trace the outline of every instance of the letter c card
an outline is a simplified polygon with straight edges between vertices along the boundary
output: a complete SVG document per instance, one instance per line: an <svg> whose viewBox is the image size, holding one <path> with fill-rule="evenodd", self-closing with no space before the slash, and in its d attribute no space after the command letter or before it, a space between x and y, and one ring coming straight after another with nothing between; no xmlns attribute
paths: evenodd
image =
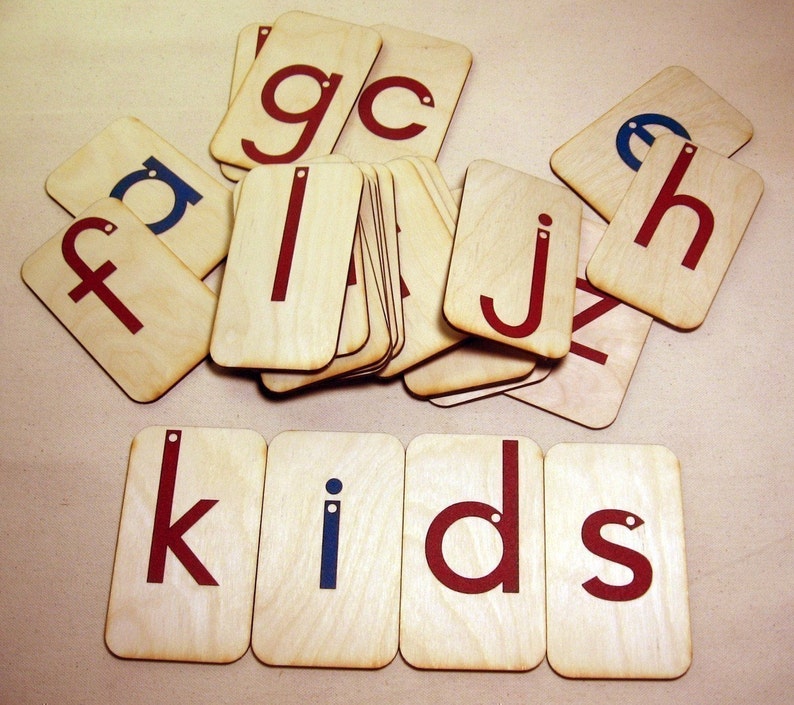
<svg viewBox="0 0 794 705"><path fill-rule="evenodd" d="M692 655L679 461L666 447L645 445L569 444L552 446L545 459L546 546L548 662L559 675L575 678L676 678L688 670Z"/></svg>
<svg viewBox="0 0 794 705"><path fill-rule="evenodd" d="M443 669L527 671L537 666L546 654L543 489L543 462L541 449L529 438L464 435L425 435L415 438L407 448L400 644L401 653L408 663L418 668Z"/></svg>
<svg viewBox="0 0 794 705"><path fill-rule="evenodd" d="M244 429L146 427L132 442L104 637L108 648L122 658L228 663L242 657L249 647L267 447L259 433Z"/></svg>

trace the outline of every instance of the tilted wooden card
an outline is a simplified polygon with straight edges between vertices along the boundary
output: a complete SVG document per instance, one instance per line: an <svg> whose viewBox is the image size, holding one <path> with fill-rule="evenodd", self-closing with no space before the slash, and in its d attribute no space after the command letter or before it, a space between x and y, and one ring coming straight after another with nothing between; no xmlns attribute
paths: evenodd
<svg viewBox="0 0 794 705"><path fill-rule="evenodd" d="M228 663L242 657L249 647L256 574L257 553L267 450L265 440L256 432L242 429L148 427L139 433L132 443L104 636L108 647L115 655L126 658Z"/></svg>
<svg viewBox="0 0 794 705"><path fill-rule="evenodd" d="M284 393L347 375L369 372L385 363L391 350L391 337L384 304L378 295L377 255L371 252L372 245L362 236L364 247L363 260L365 287L369 293L366 298L369 327L369 334L366 342L362 348L354 353L341 356L337 355L329 365L315 373L264 371L261 375L262 384L271 392Z"/></svg>
<svg viewBox="0 0 794 705"><path fill-rule="evenodd" d="M201 279L227 255L233 222L231 192L140 121L131 117L123 117L112 123L51 173L45 182L48 194L75 216L100 199L110 196L120 199Z"/></svg>
<svg viewBox="0 0 794 705"><path fill-rule="evenodd" d="M330 362L337 349L343 304L348 278L363 180L360 170L350 163L323 163L309 166L269 165L252 170L245 179L240 195L231 247L225 270L211 345L212 357L219 365L289 370L318 370Z"/></svg>
<svg viewBox="0 0 794 705"><path fill-rule="evenodd" d="M688 669L692 656L679 460L663 446L580 444L562 444L552 447L545 457L546 539L548 661L558 674L574 678L676 678Z"/></svg>
<svg viewBox="0 0 794 705"><path fill-rule="evenodd" d="M369 324L367 312L367 297L363 258L363 246L360 234L356 234L354 242L353 252L349 268L336 355L341 356L351 354L361 349L366 342L369 334Z"/></svg>
<svg viewBox="0 0 794 705"><path fill-rule="evenodd" d="M304 432L282 432L271 442L268 462L251 648L259 659L270 665L351 668L380 668L392 661L398 649L402 517L404 478L404 448L396 438L383 434Z"/></svg>
<svg viewBox="0 0 794 705"><path fill-rule="evenodd" d="M382 36L383 46L334 149L356 161L382 162L408 155L420 155L435 159L443 142L472 63L471 52L464 46L434 37L383 24L372 27Z"/></svg>
<svg viewBox="0 0 794 705"><path fill-rule="evenodd" d="M381 46L381 37L372 29L294 10L279 16L273 25L264 48L257 56L211 142L210 151L219 161L250 169L259 164L290 163L331 152Z"/></svg>
<svg viewBox="0 0 794 705"><path fill-rule="evenodd" d="M493 384L476 389L440 395L428 398L432 404L439 407L447 408L495 396L516 388L539 383L548 376L557 363L556 361L539 358L529 376L524 379Z"/></svg>
<svg viewBox="0 0 794 705"><path fill-rule="evenodd" d="M392 359L380 374L385 377L391 377L459 343L466 336L450 327L443 318L442 309L444 290L452 248L452 235L441 216L414 165L406 159L391 160L387 165L394 178L394 182L403 311L405 330L405 342L401 353Z"/></svg>
<svg viewBox="0 0 794 705"><path fill-rule="evenodd" d="M527 403L591 428L602 428L612 423L617 416L652 323L651 317L594 288L586 279L586 266L604 232L603 225L584 219L582 223L571 349L566 357L556 362L548 376L539 383L516 387L504 392L512 398Z"/></svg>
<svg viewBox="0 0 794 705"><path fill-rule="evenodd" d="M463 331L549 358L561 358L569 351L581 220L581 203L568 189L486 160L477 160L468 167L444 299L444 314L449 323Z"/></svg>
<svg viewBox="0 0 794 705"><path fill-rule="evenodd" d="M587 267L588 278L598 288L674 326L684 329L694 329L703 322L763 191L763 181L756 172L714 152L674 135L657 138Z"/></svg>
<svg viewBox="0 0 794 705"><path fill-rule="evenodd" d="M415 438L406 450L406 463L400 651L407 662L416 667L435 669L530 670L541 662L545 653L545 598L543 487L542 451L530 438L518 437L447 435L425 435Z"/></svg>
<svg viewBox="0 0 794 705"><path fill-rule="evenodd" d="M405 386L413 395L424 398L446 395L486 387L494 384L521 380L527 378L535 367L537 358L524 351L481 338L473 337L463 341L458 347L441 354L405 372L403 378Z"/></svg>
<svg viewBox="0 0 794 705"><path fill-rule="evenodd" d="M27 258L22 267L23 280L125 392L135 401L148 402L161 396L206 357L217 303L215 295L118 199L107 198L97 202Z"/></svg>
<svg viewBox="0 0 794 705"><path fill-rule="evenodd" d="M237 42L231 82L229 101L230 106L235 97L254 60L259 54L272 30L272 23L253 23L244 27L239 33ZM222 174L232 181L238 181L245 176L248 170L231 165L221 163L220 167Z"/></svg>
<svg viewBox="0 0 794 705"><path fill-rule="evenodd" d="M553 171L609 222L612 218L654 139L661 134L674 133L729 157L751 138L754 129L748 120L701 80L685 68L674 66L662 71L554 152L550 161Z"/></svg>

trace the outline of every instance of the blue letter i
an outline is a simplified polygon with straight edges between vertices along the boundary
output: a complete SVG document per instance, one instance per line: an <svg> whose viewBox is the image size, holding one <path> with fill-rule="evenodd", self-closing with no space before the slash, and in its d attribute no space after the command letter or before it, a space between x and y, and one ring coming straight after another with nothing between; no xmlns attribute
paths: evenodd
<svg viewBox="0 0 794 705"><path fill-rule="evenodd" d="M326 500L324 504L323 532L322 541L320 588L325 589L336 589L336 584L341 501L335 500ZM341 492L343 485L339 479L331 478L326 484L326 490L329 494L336 495Z"/></svg>

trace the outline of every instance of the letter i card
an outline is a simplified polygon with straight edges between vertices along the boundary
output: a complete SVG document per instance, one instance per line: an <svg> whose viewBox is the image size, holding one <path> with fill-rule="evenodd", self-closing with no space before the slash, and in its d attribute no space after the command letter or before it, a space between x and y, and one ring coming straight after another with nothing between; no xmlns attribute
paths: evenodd
<svg viewBox="0 0 794 705"><path fill-rule="evenodd" d="M253 653L265 664L283 666L315 666L345 668L381 668L394 660L398 646L404 462L404 448L396 438L383 434L304 432L281 432L270 444L265 493L252 640Z"/></svg>
<svg viewBox="0 0 794 705"><path fill-rule="evenodd" d="M549 449L545 459L546 540L548 661L559 675L576 678L676 678L688 670L692 655L679 461L663 446L587 444L560 444Z"/></svg>
<svg viewBox="0 0 794 705"><path fill-rule="evenodd" d="M543 463L541 449L527 437L444 435L422 435L413 440L407 449L400 645L402 656L414 667L432 669L499 670L524 671L537 667L546 653L543 488Z"/></svg>
<svg viewBox="0 0 794 705"><path fill-rule="evenodd" d="M256 571L256 561L267 449L264 439L255 431L236 429L148 427L139 433L132 443L104 636L109 650L123 658L229 663L243 656L249 647Z"/></svg>

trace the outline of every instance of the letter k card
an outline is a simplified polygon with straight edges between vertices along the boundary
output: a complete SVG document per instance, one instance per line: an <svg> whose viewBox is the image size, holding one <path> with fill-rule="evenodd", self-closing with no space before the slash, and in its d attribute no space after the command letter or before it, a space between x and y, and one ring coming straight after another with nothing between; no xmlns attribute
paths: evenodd
<svg viewBox="0 0 794 705"><path fill-rule="evenodd" d="M256 562L267 450L265 440L255 431L235 429L149 427L141 431L132 443L107 616L105 639L109 650L123 658L229 663L243 656L249 647L256 574Z"/></svg>

